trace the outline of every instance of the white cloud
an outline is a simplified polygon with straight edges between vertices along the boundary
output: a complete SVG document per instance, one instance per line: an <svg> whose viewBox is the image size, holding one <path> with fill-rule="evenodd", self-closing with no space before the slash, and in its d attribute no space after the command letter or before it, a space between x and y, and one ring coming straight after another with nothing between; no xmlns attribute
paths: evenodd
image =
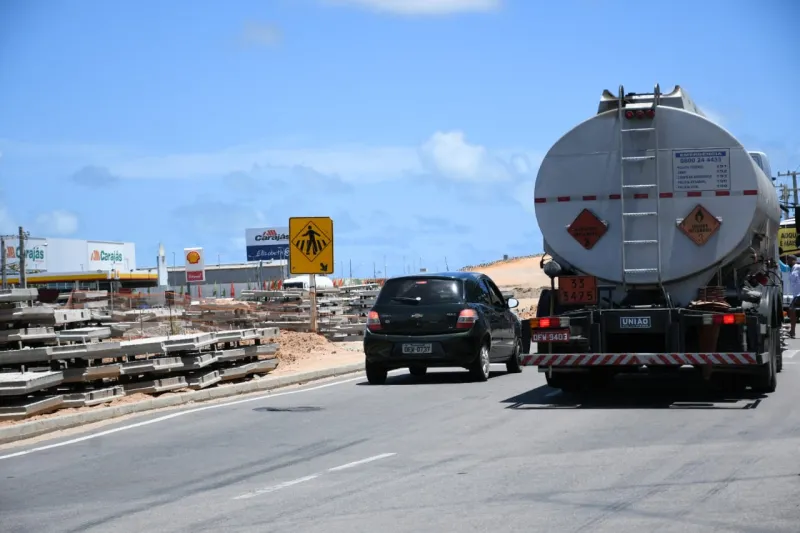
<svg viewBox="0 0 800 533"><path fill-rule="evenodd" d="M74 234L78 229L78 219L76 215L70 212L62 210L55 210L50 212L41 214L36 218L36 224L40 233L62 236L66 236Z"/></svg>
<svg viewBox="0 0 800 533"><path fill-rule="evenodd" d="M452 131L450 132L436 132L420 149L420 155L423 162L428 168L441 176L456 180L469 181L490 181L503 180L510 177L509 168L492 155L484 146L468 144L462 131Z"/></svg>
<svg viewBox="0 0 800 533"><path fill-rule="evenodd" d="M491 149L482 145L469 143L462 131L438 131L420 146L406 145L373 146L362 144L333 145L325 147L276 145L272 142L253 143L205 153L181 153L161 155L142 155L140 150L99 147L95 152L87 148L76 152L72 161L79 170L73 177L95 182L99 180L105 184L117 179L177 179L216 178L239 172L249 173L259 169L279 171L305 167L325 176L335 176L346 182L359 185L393 180L429 173L442 178L463 181L497 181L512 178L526 178L541 161L541 155L528 149ZM54 156L67 153L68 149L55 145L23 145L7 141L6 146L11 148L7 154L31 160L31 166L41 172L41 165L48 166ZM68 163L61 161L60 168Z"/></svg>
<svg viewBox="0 0 800 533"><path fill-rule="evenodd" d="M333 4L351 5L366 8L374 11L404 15L425 15L430 16L472 12L473 13L491 12L500 9L502 4L501 0L328 0L328 3Z"/></svg>
<svg viewBox="0 0 800 533"><path fill-rule="evenodd" d="M118 176L124 178L189 178L207 176L217 176L235 171L249 171L254 165L278 167L293 167L298 165L311 168L323 174L338 174L348 181L359 182L379 181L397 177L407 173L419 173L422 169L416 150L412 147L375 147L359 145L322 148L279 148L275 149L246 146L210 153L175 154L164 156L152 156L105 162Z"/></svg>
<svg viewBox="0 0 800 533"><path fill-rule="evenodd" d="M15 234L17 229L15 225L11 215L7 207L3 205L0 205L0 234Z"/></svg>
<svg viewBox="0 0 800 533"><path fill-rule="evenodd" d="M244 25L242 33L242 39L247 44L265 46L273 46L279 43L282 38L282 33L278 27L270 24L251 22Z"/></svg>

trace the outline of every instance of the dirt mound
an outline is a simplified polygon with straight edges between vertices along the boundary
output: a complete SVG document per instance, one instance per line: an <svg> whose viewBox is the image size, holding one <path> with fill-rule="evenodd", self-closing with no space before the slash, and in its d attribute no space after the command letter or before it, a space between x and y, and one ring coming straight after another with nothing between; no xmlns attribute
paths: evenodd
<svg viewBox="0 0 800 533"><path fill-rule="evenodd" d="M321 335L307 332L297 332L281 330L278 340L279 348L277 355L279 362L278 366L272 374L282 375L298 371L309 371L334 366L363 362L363 340L331 342Z"/></svg>
<svg viewBox="0 0 800 533"><path fill-rule="evenodd" d="M311 333L281 330L278 341L279 345L277 356L282 364L290 364L302 359L306 359L313 354L326 353L335 350L335 346L322 335Z"/></svg>
<svg viewBox="0 0 800 533"><path fill-rule="evenodd" d="M498 263L484 267L475 268L471 271L481 272L492 278L499 287L504 290L523 289L537 289L550 286L550 281L539 266L541 255L536 257L517 259L506 262Z"/></svg>

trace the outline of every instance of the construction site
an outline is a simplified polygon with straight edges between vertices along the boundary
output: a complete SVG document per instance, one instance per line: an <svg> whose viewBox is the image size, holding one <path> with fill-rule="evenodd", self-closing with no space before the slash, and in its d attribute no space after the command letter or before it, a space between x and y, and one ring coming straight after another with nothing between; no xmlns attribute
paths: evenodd
<svg viewBox="0 0 800 533"><path fill-rule="evenodd" d="M37 288L11 288L0 291L0 425L134 402L150 397L202 390L301 371L308 371L363 361L361 339L368 314L384 281L376 279L350 285L339 279L312 292L308 288L286 287L279 279L262 283L260 287L211 295L190 296L177 291L151 292L147 289L118 291L75 289L42 299ZM539 256L509 259L462 269L486 272L505 292L520 300L519 314L522 319L534 315L539 292L550 283L538 267ZM312 301L316 301L316 323L312 323Z"/></svg>

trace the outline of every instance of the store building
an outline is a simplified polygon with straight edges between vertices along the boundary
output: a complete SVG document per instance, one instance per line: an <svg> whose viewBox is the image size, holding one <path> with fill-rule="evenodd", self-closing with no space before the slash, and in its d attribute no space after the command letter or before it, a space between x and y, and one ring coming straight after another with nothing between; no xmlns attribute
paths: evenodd
<svg viewBox="0 0 800 533"><path fill-rule="evenodd" d="M230 289L232 284L237 295L243 290L252 289L263 287L264 283L286 279L287 262L279 260L250 263L210 265L205 265L205 283L191 283L192 296L198 296L198 286L200 295L207 297L214 296L215 289L219 296L230 295ZM178 291L186 290L187 285L185 267L167 267L168 285L165 289Z"/></svg>
<svg viewBox="0 0 800 533"><path fill-rule="evenodd" d="M123 272L132 272L136 270L136 255L134 243L114 241L92 241L75 239L30 237L25 239L25 254L26 272L33 273L102 272L118 271ZM18 238L6 238L4 244L7 274L15 274L19 272L19 261L22 250Z"/></svg>

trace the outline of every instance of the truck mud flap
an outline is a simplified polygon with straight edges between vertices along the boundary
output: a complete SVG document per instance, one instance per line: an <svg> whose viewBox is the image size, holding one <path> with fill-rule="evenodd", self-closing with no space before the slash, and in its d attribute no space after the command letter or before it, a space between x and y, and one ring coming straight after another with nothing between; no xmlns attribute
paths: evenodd
<svg viewBox="0 0 800 533"><path fill-rule="evenodd" d="M522 366L535 366L554 367L565 366L569 367L594 366L681 366L685 365L702 366L706 365L719 366L744 366L759 365L765 360L762 354L750 352L724 353L642 353L632 354L610 353L580 354L527 354L522 357Z"/></svg>

